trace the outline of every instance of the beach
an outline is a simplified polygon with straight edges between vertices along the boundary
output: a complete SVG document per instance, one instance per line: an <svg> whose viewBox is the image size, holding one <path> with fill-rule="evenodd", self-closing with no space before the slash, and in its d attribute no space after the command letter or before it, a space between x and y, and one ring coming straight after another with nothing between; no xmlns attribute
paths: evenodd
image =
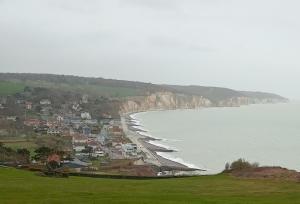
<svg viewBox="0 0 300 204"><path fill-rule="evenodd" d="M144 128L140 126L139 122L132 117L132 113L131 113L121 115L121 120L124 132L129 139L138 146L139 149L143 152L144 156L144 162L153 165L157 166L161 171L181 171L185 172L202 171L201 169L191 168L183 164L171 160L159 155L158 153L169 152L174 152L174 150L163 147L149 143L152 141L160 140L150 136Z"/></svg>

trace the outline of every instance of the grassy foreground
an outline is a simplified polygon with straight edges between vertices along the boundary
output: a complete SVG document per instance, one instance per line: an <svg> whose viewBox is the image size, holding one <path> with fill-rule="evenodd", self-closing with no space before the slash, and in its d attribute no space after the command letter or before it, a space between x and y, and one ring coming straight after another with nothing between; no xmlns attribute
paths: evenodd
<svg viewBox="0 0 300 204"><path fill-rule="evenodd" d="M268 204L300 203L300 184L294 182L263 180L244 180L233 178L227 175L207 176L189 178L185 178L158 180L124 180L76 177L64 178L54 178L40 177L31 172L7 168L0 168L0 203L28 203L32 204L37 203L105 203L103 204L112 203L153 203L157 204L162 203L196 203L245 204L250 203L261 204L259 203Z"/></svg>

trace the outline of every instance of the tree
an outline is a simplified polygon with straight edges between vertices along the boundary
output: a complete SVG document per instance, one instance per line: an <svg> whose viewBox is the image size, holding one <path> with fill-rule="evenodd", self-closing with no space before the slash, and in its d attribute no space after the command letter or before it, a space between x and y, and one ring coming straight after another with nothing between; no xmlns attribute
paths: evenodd
<svg viewBox="0 0 300 204"><path fill-rule="evenodd" d="M53 160L46 163L48 164L46 165L47 169L49 172L53 172L54 171L60 167L60 164L56 161Z"/></svg>
<svg viewBox="0 0 300 204"><path fill-rule="evenodd" d="M52 153L53 153L53 149L51 149L47 147L43 146L44 147L41 147L35 150L35 154L34 159L37 160L42 161L40 162L45 163L47 159L48 156Z"/></svg>
<svg viewBox="0 0 300 204"><path fill-rule="evenodd" d="M225 171L229 171L230 169L230 163L227 162L225 165Z"/></svg>
<svg viewBox="0 0 300 204"><path fill-rule="evenodd" d="M251 163L247 161L244 159L241 158L231 163L231 165L228 164L230 163L226 163L225 167L225 171L244 170L242 169L245 169L255 168L259 167L259 164L255 162L256 163Z"/></svg>
<svg viewBox="0 0 300 204"><path fill-rule="evenodd" d="M23 149L17 149L17 153L22 159L24 161L27 163L29 163L30 159L30 151L25 148L21 148Z"/></svg>

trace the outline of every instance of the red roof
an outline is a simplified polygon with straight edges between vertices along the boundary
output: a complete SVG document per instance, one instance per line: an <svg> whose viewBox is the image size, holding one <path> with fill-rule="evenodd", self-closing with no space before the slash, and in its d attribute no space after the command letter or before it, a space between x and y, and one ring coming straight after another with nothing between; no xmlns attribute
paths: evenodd
<svg viewBox="0 0 300 204"><path fill-rule="evenodd" d="M56 161L56 162L60 163L61 159L60 161L60 156L57 154L52 154L48 156L47 161L48 162L52 161Z"/></svg>

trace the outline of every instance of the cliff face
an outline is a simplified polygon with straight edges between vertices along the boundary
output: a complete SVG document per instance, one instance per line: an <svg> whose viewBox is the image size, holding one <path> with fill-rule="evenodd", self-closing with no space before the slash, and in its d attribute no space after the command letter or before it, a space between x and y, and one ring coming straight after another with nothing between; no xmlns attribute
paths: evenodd
<svg viewBox="0 0 300 204"><path fill-rule="evenodd" d="M184 109L194 109L204 107L238 107L244 105L254 104L269 103L287 102L286 100L277 98L258 98L245 96L235 97L230 98L218 101L213 103L208 99L201 96L181 94L177 93L167 92L157 92L144 96L136 97L132 97L122 103L121 108L121 113L137 112L153 110L161 110Z"/></svg>
<svg viewBox="0 0 300 204"><path fill-rule="evenodd" d="M244 96L242 97L235 97L224 100L222 100L216 103L216 106L221 107L238 107L243 105L258 104L268 104L277 103L288 102L288 100L283 98L274 98L268 97L264 98L250 97Z"/></svg>
<svg viewBox="0 0 300 204"><path fill-rule="evenodd" d="M185 109L189 108L191 109L203 107L208 107L212 105L212 103L207 99L203 97L199 96L193 96L181 94L178 94L170 92L157 92L147 96L141 97L137 97L131 98L124 102L121 107L121 112L125 113L132 112L136 112L152 110L160 110L181 109Z"/></svg>

